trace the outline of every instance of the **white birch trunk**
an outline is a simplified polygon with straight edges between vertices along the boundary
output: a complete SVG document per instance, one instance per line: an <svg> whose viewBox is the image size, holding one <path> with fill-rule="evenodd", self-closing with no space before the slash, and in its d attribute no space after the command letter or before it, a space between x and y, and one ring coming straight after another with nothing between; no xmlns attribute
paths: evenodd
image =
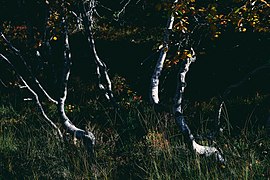
<svg viewBox="0 0 270 180"><path fill-rule="evenodd" d="M164 35L163 42L163 47L160 51L160 54L158 59L151 79L150 96L150 101L155 104L158 104L159 102L159 78L161 74L163 67L165 59L166 59L167 53L169 49L169 37L171 33L173 27L174 21L174 13L171 13L171 15L168 19ZM177 3L178 1L179 0L175 0L174 3Z"/></svg>
<svg viewBox="0 0 270 180"><path fill-rule="evenodd" d="M183 115L183 107L182 109L183 96L184 90L186 86L186 82L185 81L186 75L189 70L191 63L195 61L196 60L196 56L194 51L191 47L191 54L192 56L183 61L180 67L180 70L178 76L178 80L176 94L174 100L174 111L176 122L184 136L185 136L185 140L190 142L195 152L201 155L209 156L214 155L217 160L222 163L226 162L225 161L221 153L217 148L213 147L199 145L195 140L194 137L185 121L185 119Z"/></svg>
<svg viewBox="0 0 270 180"><path fill-rule="evenodd" d="M61 94L58 101L58 106L57 104L59 114L61 119L62 120L64 125L67 129L67 131L73 134L75 138L82 139L87 142L91 150L95 142L95 138L93 134L91 132L87 131L81 129L76 127L68 117L65 112L65 103L67 96L67 86L70 73L70 67L72 63L71 60L71 55L68 36L67 27L64 27L64 55L63 53L64 59L64 64L62 78L61 86L60 88ZM64 25L66 23L64 17L62 21Z"/></svg>
<svg viewBox="0 0 270 180"><path fill-rule="evenodd" d="M112 86L111 82L106 65L99 57L96 50L95 42L92 30L92 26L94 22L93 15L94 10L95 6L95 0L90 0L90 1L86 3L82 2L81 5L82 17L83 23L89 46L90 49L94 56L94 60L96 65L96 71L98 79L98 87L105 93L105 97L109 100L113 100ZM89 5L89 11L86 7L86 5Z"/></svg>

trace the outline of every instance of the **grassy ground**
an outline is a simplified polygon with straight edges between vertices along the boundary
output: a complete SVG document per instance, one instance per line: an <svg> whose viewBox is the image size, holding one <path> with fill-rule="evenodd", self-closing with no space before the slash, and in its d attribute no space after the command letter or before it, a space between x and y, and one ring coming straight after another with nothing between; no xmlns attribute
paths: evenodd
<svg viewBox="0 0 270 180"><path fill-rule="evenodd" d="M71 136L66 138L65 142L61 142L56 138L55 133L48 124L42 125L45 120L38 114L34 103L20 101L20 97L6 95L1 99L0 112L0 179L8 179L12 178L19 179L23 178L28 179L167 179L270 179L270 142L267 130L260 120L264 111L262 107L255 104L263 104L264 99L261 95L248 98L236 98L227 102L226 107L223 112L222 119L224 130L215 140L215 145L222 149L226 159L226 165L217 164L213 157L207 158L196 155L188 148L176 126L173 118L169 112L155 112L153 107L143 101L134 93L125 87L117 88L120 101L119 106L121 110L115 111L109 104L103 103L95 98L86 98L87 94L80 93L82 97L78 103L70 96L69 102L73 102L67 105L67 113L79 127L89 128L95 134L97 141L93 155L87 154L84 145L79 141L75 141ZM188 121L194 133L208 133L217 107L217 101L213 99L208 102L187 102L186 113ZM56 106L44 104L49 115L57 121ZM201 140L201 144L210 144L205 140Z"/></svg>

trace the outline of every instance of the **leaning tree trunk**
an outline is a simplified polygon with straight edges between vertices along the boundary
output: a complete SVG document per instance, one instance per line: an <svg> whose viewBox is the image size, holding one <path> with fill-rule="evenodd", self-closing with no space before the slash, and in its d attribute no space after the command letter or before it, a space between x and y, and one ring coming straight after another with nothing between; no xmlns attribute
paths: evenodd
<svg viewBox="0 0 270 180"><path fill-rule="evenodd" d="M59 89L60 93L59 97L57 101L51 98L44 88L41 85L37 78L32 74L31 70L28 65L20 51L13 46L10 41L9 42L4 35L0 30L0 35L6 44L10 51L14 54L19 57L23 64L25 69L31 77L24 78L19 72L12 62L9 61L7 57L0 53L0 58L6 62L16 73L17 76L23 84L20 88L25 88L29 90L29 92L33 95L36 102L41 113L45 119L53 128L57 130L58 134L62 139L63 136L60 130L52 120L48 117L43 108L43 106L39 98L40 95L38 91L42 92L47 98L50 101L57 105L58 113L62 121L68 132L73 134L75 138L81 139L86 143L89 150L92 150L95 142L95 137L91 132L77 128L71 121L68 117L65 112L65 103L67 96L67 86L70 73L71 59L71 53L69 43L69 39L67 25L65 17L65 13L61 22L63 26L62 33L63 37L63 61L64 65L63 66L62 79ZM65 7L63 12L66 12ZM64 7L64 1L62 6ZM36 88L32 88L32 86Z"/></svg>
<svg viewBox="0 0 270 180"><path fill-rule="evenodd" d="M186 58L181 64L180 69L178 76L177 88L174 100L174 113L176 122L181 132L183 133L185 141L191 145L195 151L197 153L202 155L209 156L214 155L217 160L222 163L226 162L221 153L217 148L213 147L199 145L195 140L195 139L190 129L186 123L185 120L183 113L183 109L182 105L183 99L183 94L186 86L186 82L185 81L186 75L189 70L191 64L196 60L196 56L194 51L191 47L191 57Z"/></svg>
<svg viewBox="0 0 270 180"><path fill-rule="evenodd" d="M57 106L60 117L63 123L67 129L67 131L73 134L75 138L80 139L82 139L88 146L89 150L92 150L93 146L95 143L95 139L94 135L90 132L76 127L68 117L65 112L65 103L67 96L67 90L68 90L67 86L70 73L70 67L72 63L71 60L71 53L69 43L69 39L67 25L65 17L62 17L62 24L64 25L63 30L63 39L64 43L63 56L64 64L63 68L62 79L60 87L60 97L59 97Z"/></svg>

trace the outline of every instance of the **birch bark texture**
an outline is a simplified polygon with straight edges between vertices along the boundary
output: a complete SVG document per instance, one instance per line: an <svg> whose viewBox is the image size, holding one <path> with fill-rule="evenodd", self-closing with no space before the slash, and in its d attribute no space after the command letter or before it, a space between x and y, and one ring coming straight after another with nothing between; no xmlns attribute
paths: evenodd
<svg viewBox="0 0 270 180"><path fill-rule="evenodd" d="M169 38L173 27L174 21L174 14L173 11L167 21L167 23L164 34L163 40L163 44L161 49L160 50L160 54L155 67L151 80L150 91L150 101L155 104L159 104L159 78L163 69L165 58L166 60L167 53L169 49ZM179 1L177 0L175 0L174 3L175 4Z"/></svg>
<svg viewBox="0 0 270 180"><path fill-rule="evenodd" d="M70 74L70 68L72 63L71 58L71 52L69 42L69 38L67 25L65 17L62 17L63 31L64 31L63 36L63 44L64 42L63 56L64 64L63 68L62 79L60 87L60 96L58 100L58 106L57 104L59 114L61 119L63 123L67 129L67 131L73 134L75 138L84 140L90 147L88 148L92 149L92 147L95 143L95 136L90 132L76 127L68 117L65 112L65 103L67 96L67 92L68 88L67 88L69 76Z"/></svg>

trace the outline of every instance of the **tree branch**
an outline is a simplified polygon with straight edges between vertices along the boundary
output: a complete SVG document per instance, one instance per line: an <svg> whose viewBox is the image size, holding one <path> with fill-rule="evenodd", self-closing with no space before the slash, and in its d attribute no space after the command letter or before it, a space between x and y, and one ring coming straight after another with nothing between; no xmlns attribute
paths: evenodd
<svg viewBox="0 0 270 180"><path fill-rule="evenodd" d="M125 12L125 10L127 6L131 1L132 0L128 0L124 5L121 10L114 14L114 18L117 22L120 18L120 15ZM121 4L123 2L122 0Z"/></svg>
<svg viewBox="0 0 270 180"><path fill-rule="evenodd" d="M226 88L226 89L223 94L223 98L225 98L229 95L232 90L232 89L236 88L240 86L247 81L250 80L250 79L252 76L253 75L259 71L266 69L269 69L270 67L270 63L267 63L263 65L259 67L258 67L252 71L247 74L242 80L234 84L233 84Z"/></svg>
<svg viewBox="0 0 270 180"><path fill-rule="evenodd" d="M220 126L221 123L220 118L221 120L221 115L223 107L224 107L225 101L233 89L237 88L246 82L249 81L252 76L258 72L262 70L269 69L270 67L270 63L267 63L259 67L250 72L240 81L227 87L224 92L219 105L218 113L216 123L216 131L212 134L217 134L222 130Z"/></svg>
<svg viewBox="0 0 270 180"><path fill-rule="evenodd" d="M27 88L30 92L35 98L35 100L41 113L45 119L57 132L60 138L62 139L63 136L60 130L56 125L46 114L41 103L40 102L39 98L37 94L28 84L24 79L18 72L11 62L9 61L7 57L6 57L2 54L0 52L0 55L1 59L5 61L7 63L8 63L11 68L15 71L17 76L23 83L25 88Z"/></svg>
<svg viewBox="0 0 270 180"><path fill-rule="evenodd" d="M30 74L31 76L34 80L34 81L37 85L47 98L50 101L56 104L57 104L57 101L52 98L46 91L42 86L38 80L33 74L31 70L27 64L19 50L15 48L12 44L4 35L0 30L0 35L4 41L15 55L17 55L22 61L26 69Z"/></svg>
<svg viewBox="0 0 270 180"><path fill-rule="evenodd" d="M1 80L3 79L0 79L0 84L2 84L2 86L6 87L5 88L9 87Z"/></svg>

